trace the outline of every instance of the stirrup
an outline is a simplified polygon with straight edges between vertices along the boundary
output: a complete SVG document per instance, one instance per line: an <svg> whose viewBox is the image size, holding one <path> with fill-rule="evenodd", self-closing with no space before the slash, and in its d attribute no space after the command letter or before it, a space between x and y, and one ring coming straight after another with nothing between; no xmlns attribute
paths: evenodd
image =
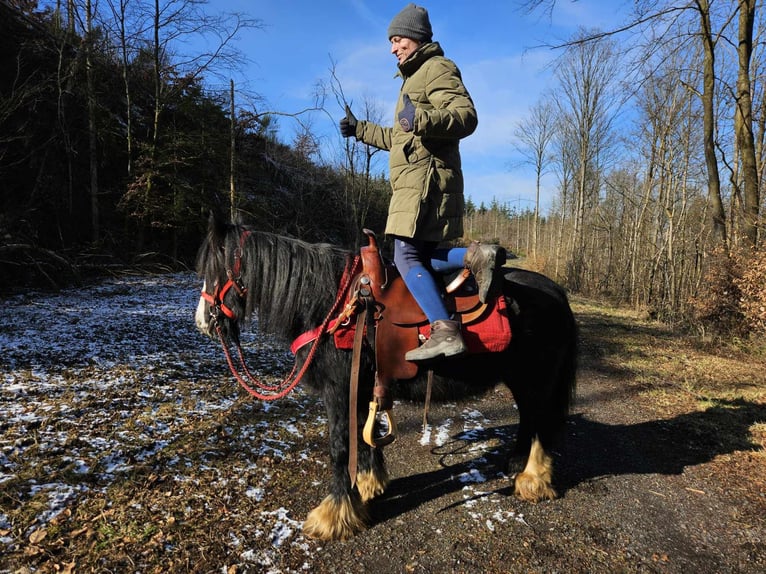
<svg viewBox="0 0 766 574"><path fill-rule="evenodd" d="M373 400L369 404L369 413L363 429L363 440L370 446L374 448L386 446L392 443L396 440L397 430L394 420L390 415L391 410L379 411L377 402ZM378 416L382 419L386 427L385 433L376 437L375 429L381 425Z"/></svg>

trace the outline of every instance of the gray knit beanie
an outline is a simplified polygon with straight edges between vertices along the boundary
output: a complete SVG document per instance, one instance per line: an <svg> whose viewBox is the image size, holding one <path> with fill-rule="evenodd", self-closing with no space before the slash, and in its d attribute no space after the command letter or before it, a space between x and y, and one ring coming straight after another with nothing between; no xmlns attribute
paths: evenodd
<svg viewBox="0 0 766 574"><path fill-rule="evenodd" d="M432 30L427 10L412 3L410 3L395 16L388 28L388 36L389 40L395 36L400 36L412 39L421 42L430 42L432 39Z"/></svg>

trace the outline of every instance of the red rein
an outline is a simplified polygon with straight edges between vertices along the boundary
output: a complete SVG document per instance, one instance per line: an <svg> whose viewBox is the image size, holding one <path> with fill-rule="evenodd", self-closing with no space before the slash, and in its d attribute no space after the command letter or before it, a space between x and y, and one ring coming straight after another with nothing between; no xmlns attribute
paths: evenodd
<svg viewBox="0 0 766 574"><path fill-rule="evenodd" d="M228 280L220 290L216 287L215 291L212 295L202 290L202 298L212 306L211 314L230 370L242 388L255 398L266 401L272 401L285 397L297 386L313 360L322 337L327 332L328 326L341 303L344 299L353 279L360 260L359 256L347 262L342 281L335 302L319 328L319 332L300 370L296 375L297 362L289 374L279 383L275 385L265 384L252 375L246 365L242 348L237 340L236 344L243 375L235 367L230 350L218 321L216 310L220 310L229 320L236 321L236 315L231 308L225 305L224 298L230 289L234 288L240 298L245 299L247 289L239 284L241 265L241 249L250 232L244 231L240 239L240 246L235 254L233 268L227 271Z"/></svg>

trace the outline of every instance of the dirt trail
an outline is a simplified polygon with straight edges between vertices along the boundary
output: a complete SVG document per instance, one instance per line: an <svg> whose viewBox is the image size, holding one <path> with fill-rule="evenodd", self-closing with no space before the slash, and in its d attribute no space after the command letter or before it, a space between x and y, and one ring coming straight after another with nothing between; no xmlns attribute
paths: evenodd
<svg viewBox="0 0 766 574"><path fill-rule="evenodd" d="M432 406L428 433L421 429L421 405L397 404L395 410L401 436L386 452L392 482L388 491L372 504L372 527L348 542L321 543L303 538L299 524L324 495L328 476L324 414L317 399L301 391L272 405L253 402L235 387L214 344L198 338L190 318L199 288L191 275L156 279L132 278L57 296L36 295L3 302L11 319L1 340L3 386L0 391L0 572L209 572L428 573L575 572L760 573L766 570L766 359L756 356L705 349L650 324L582 302L574 306L581 329L582 351L578 396L561 448L555 453L557 500L534 505L514 499L504 467L503 444L512 441L518 420L509 392L500 388L480 399ZM284 350L270 351L268 340L246 340L257 371L279 377L287 367ZM148 311L162 306L162 316L172 329Z"/></svg>
<svg viewBox="0 0 766 574"><path fill-rule="evenodd" d="M582 329L583 353L577 402L567 429L567 439L556 457L559 500L533 505L522 503L512 496L497 448L498 439L512 438L517 421L506 394L500 390L480 400L441 407L431 412L434 427L465 412L482 412L482 424L451 435L442 447L422 446L420 406L401 405L397 411L404 432L401 440L387 451L393 481L384 498L374 504L375 527L350 542L325 545L315 555L318 572L670 572L679 573L766 572L766 458L763 451L766 405L763 400L763 363L751 365L753 379L738 379L737 385L761 387L760 401L721 398L700 404L700 397L669 380L665 386L648 383L632 368L636 361L670 361L673 370L672 339L660 328L608 317L581 307L578 317ZM630 346L634 336L654 347ZM472 473L487 480L472 483ZM697 407L685 410L691 398ZM678 357L679 364L693 357Z"/></svg>
<svg viewBox="0 0 766 574"><path fill-rule="evenodd" d="M763 457L749 468L737 462L757 455L736 451L748 447L747 429L754 416L763 421L766 407L717 409L660 420L642 414L639 398L616 383L585 373L580 389L580 402L569 425L567 443L557 458L559 500L531 506L512 497L508 480L500 474L501 457L471 452L474 445L513 434L515 419L501 417L496 397L456 407L477 410L492 417L483 431L473 433L467 440L455 439L430 453L419 444L419 429L408 427L404 438L389 451L389 464L395 479L385 497L373 506L378 523L368 532L347 543L327 545L315 555L321 572L674 572L762 572L766 570L766 502L760 478L761 491L742 495L750 486L747 475L737 471L765 471ZM717 443L714 437L700 437L702 444L690 440L699 422L713 426L719 420L740 426L740 441ZM488 479L469 487L458 478L476 469ZM399 416L419 420L418 409L399 408ZM434 418L451 416L451 410L432 413Z"/></svg>

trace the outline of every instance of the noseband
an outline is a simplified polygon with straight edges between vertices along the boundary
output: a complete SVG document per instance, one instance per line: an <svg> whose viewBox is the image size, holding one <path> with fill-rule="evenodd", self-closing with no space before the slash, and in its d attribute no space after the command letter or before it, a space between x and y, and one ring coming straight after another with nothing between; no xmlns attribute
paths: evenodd
<svg viewBox="0 0 766 574"><path fill-rule="evenodd" d="M239 297L244 300L248 290L241 284L241 263L242 251L245 242L252 233L248 230L243 230L240 236L240 243L234 253L234 259L232 268L226 270L227 280L222 287L217 279L212 294L207 292L203 289L201 293L202 298L211 306L210 315L216 325L221 314L222 314L232 321L236 321L236 314L225 302L225 298L229 291L233 288Z"/></svg>

